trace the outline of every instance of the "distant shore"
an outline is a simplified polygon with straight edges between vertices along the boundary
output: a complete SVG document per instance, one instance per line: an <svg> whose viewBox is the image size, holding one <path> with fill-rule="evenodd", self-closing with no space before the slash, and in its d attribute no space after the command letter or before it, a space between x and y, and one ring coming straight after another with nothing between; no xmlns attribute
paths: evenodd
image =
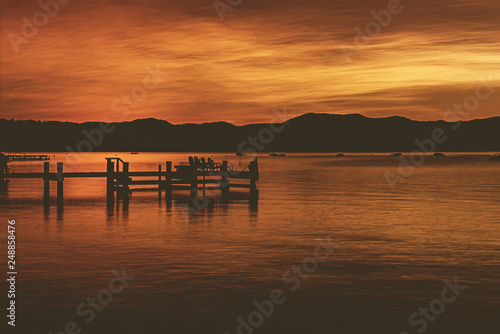
<svg viewBox="0 0 500 334"><path fill-rule="evenodd" d="M151 118L119 123L101 123L97 122L77 123L66 122L0 119L0 151L5 152L199 152L229 152L247 154L258 152L359 153L421 152L425 153L442 152L500 152L500 117L451 123L443 121L420 122L397 116L386 118L370 118L357 114L350 115L316 114L310 113L278 123L237 126L224 122L174 125L166 121Z"/></svg>

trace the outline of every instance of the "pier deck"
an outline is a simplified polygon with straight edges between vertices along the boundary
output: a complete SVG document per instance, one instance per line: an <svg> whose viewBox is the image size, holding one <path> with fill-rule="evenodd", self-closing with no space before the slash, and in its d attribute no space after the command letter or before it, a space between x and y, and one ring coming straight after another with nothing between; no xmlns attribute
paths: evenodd
<svg viewBox="0 0 500 334"><path fill-rule="evenodd" d="M250 162L248 166L244 168L249 170L234 171L230 168L227 161L211 165L195 163L178 165L172 171L172 162L166 161L164 167L159 163L157 171L129 171L129 162L125 162L119 158L106 158L106 172L63 172L63 162L57 162L57 172L50 172L50 162L44 162L44 172L23 172L19 173L0 170L0 182L6 183L11 179L41 179L44 183L44 205L50 205L50 181L57 181L57 205L62 208L63 202L63 181L68 178L106 178L107 202L112 203L119 198L128 200L129 193L136 190L145 192L145 188L136 188L131 186L154 185L156 188L146 190L157 190L160 197L163 191L168 199L173 190L190 190L193 203L197 201L198 189L202 189L205 196L205 190L220 190L222 196L226 196L231 188L248 188L251 193L256 191L256 183L259 179L259 172L257 159ZM249 183L231 182L233 180L247 180Z"/></svg>

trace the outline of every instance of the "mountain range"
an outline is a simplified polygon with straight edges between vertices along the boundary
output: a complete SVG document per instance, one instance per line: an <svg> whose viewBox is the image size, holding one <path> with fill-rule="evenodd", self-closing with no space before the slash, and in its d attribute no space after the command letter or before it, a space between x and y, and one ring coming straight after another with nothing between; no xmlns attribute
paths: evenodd
<svg viewBox="0 0 500 334"><path fill-rule="evenodd" d="M0 151L9 152L23 152L108 151L177 152L232 152L253 150L267 152L411 152L415 150L481 152L500 151L500 116L454 123L443 121L417 121L397 116L385 118L369 118L359 114L343 115L309 113L272 126L264 123L239 126L224 122L174 125L166 121L152 118L140 119L128 122L107 123L91 122L79 123L51 121L17 120L0 119Z"/></svg>

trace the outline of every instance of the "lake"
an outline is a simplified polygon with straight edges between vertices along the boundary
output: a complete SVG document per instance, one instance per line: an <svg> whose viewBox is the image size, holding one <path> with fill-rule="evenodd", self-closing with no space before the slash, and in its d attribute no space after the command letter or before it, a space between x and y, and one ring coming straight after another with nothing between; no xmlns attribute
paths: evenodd
<svg viewBox="0 0 500 334"><path fill-rule="evenodd" d="M331 154L302 153L273 158L265 154L259 155L258 201L249 197L248 190L232 189L229 201L222 201L217 191L209 191L210 204L202 210L188 210L188 192L174 192L173 200L159 199L157 192L133 192L127 207L120 204L112 208L106 205L105 178L67 179L64 183L65 207L60 213L54 204L46 211L42 205L43 183L40 179L11 179L7 192L0 193L0 209L3 217L0 240L6 252L7 219L16 221L17 308L16 329L18 333L224 333L443 333L498 333L500 293L500 163L487 161L488 154L450 153L439 159L428 157L421 166L400 168L401 161L386 154L347 154L343 159ZM64 162L64 171L106 171L105 157L118 157L130 162L130 171L154 171L166 161L182 162L190 155L228 161L234 169L243 169L250 158L218 153L94 153L83 156L79 163L69 163L67 154L47 153L51 155L51 167L55 172L55 162ZM43 161L9 163L12 172L43 172ZM404 172L405 177L391 187L386 176ZM98 296L103 302L91 307L84 304ZM56 186L51 186L53 204ZM123 267L128 277L123 284ZM276 303L270 300L274 290Z"/></svg>

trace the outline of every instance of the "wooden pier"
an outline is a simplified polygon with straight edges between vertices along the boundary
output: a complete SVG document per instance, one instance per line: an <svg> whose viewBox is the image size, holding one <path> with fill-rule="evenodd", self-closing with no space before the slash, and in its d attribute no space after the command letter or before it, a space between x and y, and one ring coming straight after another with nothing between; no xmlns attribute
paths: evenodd
<svg viewBox="0 0 500 334"><path fill-rule="evenodd" d="M106 171L100 172L64 172L62 162L57 162L57 172L50 172L50 162L44 162L43 172L35 173L17 173L0 171L0 182L6 182L11 179L30 179L37 178L43 180L44 186L43 202L45 206L50 206L50 181L55 181L57 185L57 206L62 209L64 202L64 179L69 178L106 178L106 199L108 204L114 204L116 199L124 199L128 201L128 197L131 192L149 190L157 191L159 196L164 192L166 198L171 198L173 190L189 190L193 205L197 203L198 191L202 190L205 197L205 190L220 190L222 196L227 196L231 188L246 188L250 189L251 194L257 192L256 183L259 179L258 159L251 161L247 167L240 171L235 171L230 168L227 161L216 163L209 159L210 163L200 162L195 156L196 160L173 166L171 161L166 161L165 165L159 164L156 171L130 171L128 163L119 158L106 158ZM143 185L155 186L150 188L136 188Z"/></svg>
<svg viewBox="0 0 500 334"><path fill-rule="evenodd" d="M45 161L50 160L50 156L49 155L31 154L8 154L6 155L7 157L9 162L14 161Z"/></svg>

